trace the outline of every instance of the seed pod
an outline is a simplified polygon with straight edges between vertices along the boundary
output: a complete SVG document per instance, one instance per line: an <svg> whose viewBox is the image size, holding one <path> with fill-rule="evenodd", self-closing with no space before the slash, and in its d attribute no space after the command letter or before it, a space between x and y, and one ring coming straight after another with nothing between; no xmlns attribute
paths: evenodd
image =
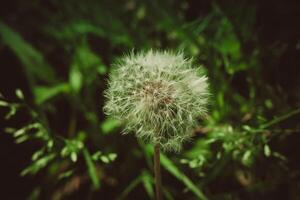
<svg viewBox="0 0 300 200"><path fill-rule="evenodd" d="M207 103L209 94L208 89L207 77L201 74L201 67L195 68L192 67L192 59L186 59L182 53L174 53L166 51L151 51L134 54L136 53L132 53L120 59L114 66L114 70L111 72L108 83L108 88L105 92L106 102L104 108L105 113L117 119L125 122L125 126L124 133L135 133L136 136L154 144L159 143L164 151L181 151L182 142L190 138L192 134L192 130L195 125L197 118L205 115L207 110Z"/></svg>

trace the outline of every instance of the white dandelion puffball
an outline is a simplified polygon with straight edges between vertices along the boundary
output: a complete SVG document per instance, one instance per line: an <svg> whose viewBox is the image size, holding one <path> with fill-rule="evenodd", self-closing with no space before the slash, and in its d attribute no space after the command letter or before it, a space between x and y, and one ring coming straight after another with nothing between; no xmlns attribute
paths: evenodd
<svg viewBox="0 0 300 200"><path fill-rule="evenodd" d="M107 100L104 107L104 112L108 115L114 118L125 122L125 126L124 133L135 133L136 136L154 144L159 143L163 150L168 151L181 151L182 142L190 138L198 118L205 115L207 110L207 103L209 95L207 77L201 74L201 67L195 68L191 67L193 63L192 59L186 59L182 53L174 53L166 51L157 51L151 50L147 52L137 53L132 53L122 58L115 64L115 68L110 75L108 83L108 88L105 92L105 96Z"/></svg>

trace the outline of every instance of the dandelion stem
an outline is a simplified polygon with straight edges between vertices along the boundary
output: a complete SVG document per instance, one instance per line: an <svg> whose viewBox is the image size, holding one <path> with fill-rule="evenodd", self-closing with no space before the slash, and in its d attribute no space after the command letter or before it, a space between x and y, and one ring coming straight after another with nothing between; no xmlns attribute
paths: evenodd
<svg viewBox="0 0 300 200"><path fill-rule="evenodd" d="M162 200L162 187L161 176L160 159L160 145L161 144L157 143L154 148L154 170L155 180L156 196L156 200Z"/></svg>

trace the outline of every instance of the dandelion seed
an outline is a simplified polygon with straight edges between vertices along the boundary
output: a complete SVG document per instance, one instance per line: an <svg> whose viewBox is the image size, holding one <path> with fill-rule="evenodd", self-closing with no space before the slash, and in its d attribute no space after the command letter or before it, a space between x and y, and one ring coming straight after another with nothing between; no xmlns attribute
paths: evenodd
<svg viewBox="0 0 300 200"><path fill-rule="evenodd" d="M186 59L182 53L174 53L166 51L151 51L136 54L132 53L120 59L115 65L115 70L111 73L108 84L108 89L104 92L107 99L104 109L105 113L117 119L126 122L124 133L135 133L136 136L154 144L160 144L163 150L168 151L180 151L183 142L187 140L191 137L193 128L196 124L196 118L206 115L207 107L207 103L209 94L208 89L207 77L200 73L202 67L194 68L192 59Z"/></svg>

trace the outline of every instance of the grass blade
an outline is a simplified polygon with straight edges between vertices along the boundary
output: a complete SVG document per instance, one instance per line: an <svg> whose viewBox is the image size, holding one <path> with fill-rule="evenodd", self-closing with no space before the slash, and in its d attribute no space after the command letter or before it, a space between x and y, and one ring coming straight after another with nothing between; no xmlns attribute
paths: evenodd
<svg viewBox="0 0 300 200"><path fill-rule="evenodd" d="M121 200L128 196L128 195L134 188L138 186L138 185L141 181L141 179L142 181L141 176L139 176L133 180L125 189L117 199L120 200Z"/></svg>
<svg viewBox="0 0 300 200"><path fill-rule="evenodd" d="M53 70L50 65L46 62L42 54L38 51L30 44L23 39L19 34L6 25L0 21L0 35L2 39L3 42L13 51L20 60L25 67L27 74L33 74L38 78L49 83L54 83L55 81L55 74Z"/></svg>
<svg viewBox="0 0 300 200"><path fill-rule="evenodd" d="M165 156L166 155L161 154L161 163L163 167L179 180L184 183L186 187L190 189L200 200L206 200L208 199L204 194L189 178L176 167L172 161Z"/></svg>
<svg viewBox="0 0 300 200"><path fill-rule="evenodd" d="M85 159L88 169L88 173L90 177L95 189L98 189L100 187L99 176L98 178L96 167L92 160L91 156L87 149L85 149L87 148L83 149L83 155Z"/></svg>

